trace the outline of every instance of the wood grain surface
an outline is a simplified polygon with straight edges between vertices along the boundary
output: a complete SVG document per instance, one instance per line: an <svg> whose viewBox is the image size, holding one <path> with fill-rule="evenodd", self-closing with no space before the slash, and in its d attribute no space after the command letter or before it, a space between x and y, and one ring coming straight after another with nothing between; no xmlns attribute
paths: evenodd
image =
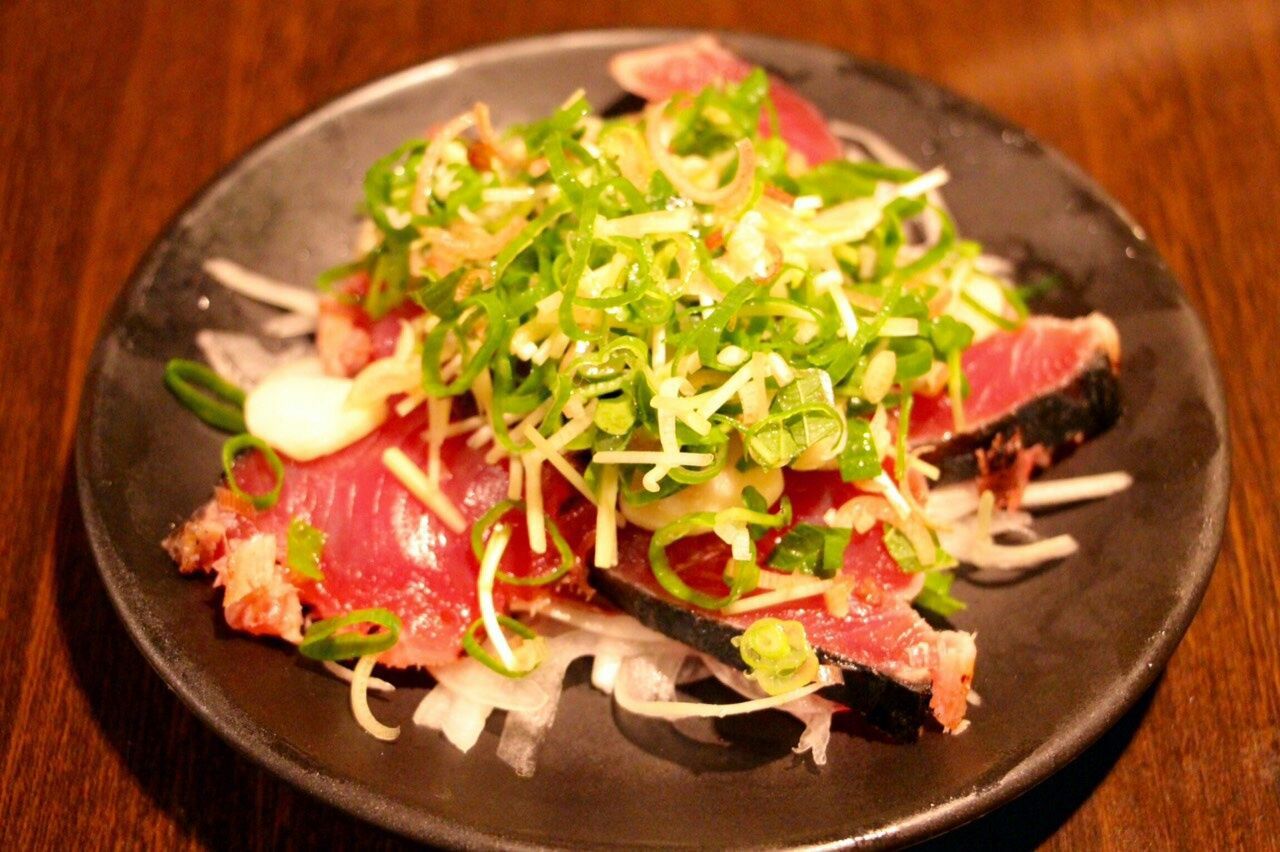
<svg viewBox="0 0 1280 852"><path fill-rule="evenodd" d="M70 454L81 383L103 314L150 242L194 193L248 147L284 122L367 80L458 48L521 34L627 24L749 29L828 44L941 82L1022 124L1077 162L1134 214L1172 266L1211 331L1231 401L1234 483L1227 538L1201 611L1162 679L1124 719L1085 755L1023 798L938 842L940 846L1036 846L1058 849L1279 848L1280 822L1280 275L1280 6L1273 2L1169 2L1158 0L911 2L482 2L144 2L0 3L0 432L7 472L0 480L0 848L397 847L402 842L301 795L242 758L200 724L153 673L123 632L97 579L79 518Z"/></svg>

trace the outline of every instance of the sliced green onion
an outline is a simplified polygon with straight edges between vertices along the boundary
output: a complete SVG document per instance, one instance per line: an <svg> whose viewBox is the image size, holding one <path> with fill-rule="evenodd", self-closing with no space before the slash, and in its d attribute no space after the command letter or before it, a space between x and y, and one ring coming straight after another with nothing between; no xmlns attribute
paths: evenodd
<svg viewBox="0 0 1280 852"><path fill-rule="evenodd" d="M559 320L562 331L573 340L586 341L599 340L605 336L603 331L587 332L577 322L573 313L581 280L586 271L594 242L595 219L599 208L601 187L594 187L585 194L579 216L580 222L578 231L572 246L572 254L559 309Z"/></svg>
<svg viewBox="0 0 1280 852"><path fill-rule="evenodd" d="M284 466L280 458L272 448L262 439L247 433L243 433L229 438L224 444L221 452L223 468L228 487L235 496L250 503L255 509L264 510L273 507L279 499L284 484ZM237 454L248 449L256 449L262 454L275 477L275 483L269 491L254 495L244 490L236 480L234 467Z"/></svg>
<svg viewBox="0 0 1280 852"><path fill-rule="evenodd" d="M798 689L814 681L819 673L819 660L809 644L804 626L798 621L765 617L753 622L742 634L731 641L737 646L744 663L748 666L751 678L769 695L778 695Z"/></svg>
<svg viewBox="0 0 1280 852"><path fill-rule="evenodd" d="M543 147L543 152L547 159L548 166L553 179L564 195L570 202L576 205L581 203L584 191L583 185L572 172L564 151L564 138L560 133L549 136Z"/></svg>
<svg viewBox="0 0 1280 852"><path fill-rule="evenodd" d="M496 293L484 292L467 299L463 304L478 309L468 320L468 324L475 323L478 314L483 314L486 328L484 338L474 354L464 365L459 375L447 384L443 379L441 359L445 342L450 334L458 335L461 342L460 327L461 318L442 320L428 333L424 341L422 357L423 387L428 394L435 397L454 396L469 390L474 381L500 347L506 331L505 307Z"/></svg>
<svg viewBox="0 0 1280 852"><path fill-rule="evenodd" d="M999 328L1006 331L1016 330L1022 324L1018 321L1009 319L991 310L967 292L961 292L961 301L974 310Z"/></svg>
<svg viewBox="0 0 1280 852"><path fill-rule="evenodd" d="M549 205L523 229L505 246L500 250L494 260L494 281L500 281L508 267L515 259L532 245L535 239L550 227L560 218L570 211L571 205L564 199L558 199Z"/></svg>
<svg viewBox="0 0 1280 852"><path fill-rule="evenodd" d="M666 554L666 548L681 539L711 532L715 528L716 514L711 512L701 512L687 515L658 529L651 538L648 555L653 576L667 592L677 599L707 610L715 610L724 608L755 588L749 571L734 571L727 596L717 597L698 591L685 583L671 566ZM758 582L758 571L755 580Z"/></svg>
<svg viewBox="0 0 1280 852"><path fill-rule="evenodd" d="M546 654L545 640L532 629L515 619L505 615L498 615L497 620L500 625L533 645L533 661L526 669L516 669L508 667L485 650L475 635L484 627L483 619L478 619L469 626L462 639L462 647L467 654L493 671L507 678L520 678L532 673L541 663Z"/></svg>
<svg viewBox="0 0 1280 852"><path fill-rule="evenodd" d="M398 616L384 608L370 608L352 612L313 623L308 629L299 646L299 652L311 659L332 661L349 659L382 653L395 645L402 630L402 622ZM365 625L380 627L384 630L372 633L345 629Z"/></svg>
<svg viewBox="0 0 1280 852"><path fill-rule="evenodd" d="M847 482L861 481L873 478L883 471L879 454L868 421L861 418L850 418L847 423L847 440L839 459L839 467L842 479Z"/></svg>
<svg viewBox="0 0 1280 852"><path fill-rule="evenodd" d="M907 457L907 438L909 431L911 414L914 402L914 396L909 385L904 388L904 396L899 407L898 422L898 429L896 441L895 471L900 488L906 489L908 476Z"/></svg>
<svg viewBox="0 0 1280 852"><path fill-rule="evenodd" d="M165 366L164 381L169 390L202 421L211 426L229 432L242 432L246 429L243 414L245 395L243 390L224 379L211 369L197 362L181 359L172 359ZM201 388L209 393L202 393Z"/></svg>
<svg viewBox="0 0 1280 852"><path fill-rule="evenodd" d="M326 538L325 534L300 517L294 517L287 528L286 565L292 570L303 576L316 581L323 581L324 577L320 567L320 562Z"/></svg>
<svg viewBox="0 0 1280 852"><path fill-rule="evenodd" d="M558 581L571 569L575 561L573 552L551 516L544 514L544 521L546 528L554 543L560 556L560 564L550 572L532 577L519 577L498 569L495 575L498 580L507 584L526 587L546 585ZM496 504L476 521L471 530L471 546L477 561L482 561L488 532L500 523L502 518L512 511L524 511L526 505L523 500L505 500Z"/></svg>

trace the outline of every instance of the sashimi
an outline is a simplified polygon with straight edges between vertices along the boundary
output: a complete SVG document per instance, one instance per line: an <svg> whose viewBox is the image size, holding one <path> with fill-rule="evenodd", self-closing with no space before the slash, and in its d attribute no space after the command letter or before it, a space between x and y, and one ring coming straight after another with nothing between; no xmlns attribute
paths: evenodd
<svg viewBox="0 0 1280 852"><path fill-rule="evenodd" d="M809 169L842 153L818 109L773 75L760 133L779 133L790 145L758 144L755 122L767 77L710 36L618 55L610 69L626 90L667 106L610 119L576 96L551 115L498 132L481 101L378 160L365 175L361 255L325 277L349 277L319 298L315 353L238 389L202 365L177 359L165 368L165 385L205 423L234 433L223 449L228 479L165 543L182 570L215 573L227 624L240 631L283 638L317 661L360 660L352 676L356 720L378 738L390 735L360 704L370 668L459 665L503 684L535 684L552 669L557 597L598 602L750 674L749 686L778 696L820 689L893 737L914 738L927 723L961 732L977 653L973 635L925 621L923 610L945 617L964 607L950 592L955 556L980 568L993 552L1015 568L1070 554L1077 544L1065 535L1015 548L999 539L1032 533L1013 509L1034 471L1117 418L1119 341L1111 320L1014 316L1013 283L977 264L973 243L954 238L938 191L949 175L850 162ZM665 654L673 645L617 615L633 655ZM977 478L957 496L928 490L940 476ZM752 85L694 94L709 84L748 79ZM607 658L592 682L609 685Z"/></svg>
<svg viewBox="0 0 1280 852"><path fill-rule="evenodd" d="M801 622L820 659L842 668L845 685L825 690L826 695L857 710L869 724L896 737L913 738L931 715L946 729L955 729L962 721L976 654L972 636L961 631L936 631L901 597L889 594L852 595L848 615L831 615L820 597L748 613L727 616L693 608L671 597L659 586L648 563L648 536L631 528L619 537L619 563L614 569L593 571L592 582L613 602L647 626L740 668L744 662L731 640L764 615ZM722 574L729 555L728 547L711 535L681 542L669 550L672 566L691 587L715 594L723 594ZM855 588L878 588L888 566L902 574L884 548L879 527L855 539L847 553L843 575Z"/></svg>
<svg viewBox="0 0 1280 852"><path fill-rule="evenodd" d="M688 41L620 53L611 60L610 73L626 91L650 101L662 100L680 92L695 92L715 82L738 82L752 70L752 65L728 50L714 37L704 34ZM829 129L826 120L816 107L775 75L770 75L770 96L776 109L780 136L812 166L841 156L841 146ZM761 133L769 132L769 117L761 116Z"/></svg>
<svg viewBox="0 0 1280 852"><path fill-rule="evenodd" d="M1000 332L966 349L961 360L971 391L964 403L964 429L957 432L951 400L945 392L934 397L918 396L911 413L909 434L911 445L928 449L924 459L940 465L949 478L971 478L981 472L977 451L988 449L998 439L1017 442L1024 448L1042 447L1050 454L1070 447L1107 429L1119 415L1118 369L1120 361L1119 335L1112 321L1099 313L1072 320L1036 315L1016 330Z"/></svg>
<svg viewBox="0 0 1280 852"><path fill-rule="evenodd" d="M425 415L420 411L392 420L375 433L344 450L306 464L285 459L285 476L279 502L261 513L224 498L203 509L170 538L170 549L188 571L197 568L227 572L224 560L255 535L274 535L282 561L288 526L295 517L303 519L326 535L321 565L324 581L312 582L296 575L286 575L301 602L321 618L369 607L384 607L401 618L404 628L399 643L380 660L390 666L428 666L449 662L459 656L463 632L478 615L476 591L477 562L471 552L469 532L454 533L405 489L382 463L382 452L396 446L421 466L426 466ZM461 438L444 443L442 489L470 524L507 495L506 467L485 464L482 454L467 449ZM250 494L271 489L272 475L258 455L242 456L236 467L237 480ZM512 573L530 576L547 570L547 557L534 557L518 535L503 566ZM254 632L293 638L290 621L247 621L232 625ZM558 475L548 472L548 505L556 509L566 491ZM505 605L505 593L499 589L497 604Z"/></svg>

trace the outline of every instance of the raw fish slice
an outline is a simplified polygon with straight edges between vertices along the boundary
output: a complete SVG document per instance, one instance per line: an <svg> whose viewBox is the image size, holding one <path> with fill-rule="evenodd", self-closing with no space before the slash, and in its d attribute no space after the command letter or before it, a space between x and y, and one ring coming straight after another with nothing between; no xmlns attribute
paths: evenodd
<svg viewBox="0 0 1280 852"><path fill-rule="evenodd" d="M688 41L625 52L615 56L610 62L610 72L624 90L650 101L662 100L678 92L696 92L715 82L738 82L752 70L752 65L729 51L711 36L703 35ZM812 165L841 157L841 146L829 129L825 118L816 107L775 75L770 75L770 95L776 109L781 137ZM761 116L761 133L769 132L768 116Z"/></svg>

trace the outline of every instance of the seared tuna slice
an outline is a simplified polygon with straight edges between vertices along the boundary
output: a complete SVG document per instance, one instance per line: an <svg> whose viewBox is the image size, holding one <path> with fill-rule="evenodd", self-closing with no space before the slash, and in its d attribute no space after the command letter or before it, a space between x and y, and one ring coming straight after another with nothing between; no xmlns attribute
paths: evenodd
<svg viewBox="0 0 1280 852"><path fill-rule="evenodd" d="M476 583L478 568L470 547L470 524L507 495L506 467L485 464L482 453L467 449L462 438L447 440L441 451L445 473L440 486L468 523L466 531L453 532L400 484L381 462L383 450L399 446L417 465L426 468L425 407L403 418L394 417L372 435L341 451L307 463L285 459L284 487L277 505L261 513L226 500L198 512L169 539L170 550L186 570L205 569L224 574L230 556L254 536L274 535L282 564L289 521L298 516L326 534L321 564L324 580L316 583L294 574L288 576L300 601L319 619L363 608L383 607L397 614L405 625L399 642L379 660L392 667L440 665L458 658L463 632L478 615ZM236 471L237 481L250 492L268 491L274 479L257 454L240 457ZM513 541L503 568L515 574L535 574L548 570L543 557L531 558L522 534ZM554 508L557 494L567 488L558 477L547 486L548 505ZM511 589L499 584L494 598L503 612ZM297 642L298 634L260 629L251 632L273 632ZM209 523L217 523L216 536L211 536Z"/></svg>
<svg viewBox="0 0 1280 852"><path fill-rule="evenodd" d="M852 590L850 609L846 616L831 615L822 596L732 617L690 607L667 594L654 579L648 558L649 535L631 526L619 532L619 564L615 569L592 571L592 582L606 598L650 627L740 668L744 663L731 640L761 616L799 620L821 659L844 670L844 685L823 692L858 712L868 723L897 739L912 739L931 717L950 731L959 726L964 718L976 651L972 636L961 631L935 630L909 604L920 590L923 574L905 574L884 547L882 528L878 525L864 535L855 535L845 553L843 575ZM787 472L785 493L792 502L795 522L821 523L824 513L860 493L833 472ZM730 552L718 538L710 535L678 542L667 551L671 564L688 584L712 593L723 591L722 573ZM768 537L760 544L767 551L773 544Z"/></svg>
<svg viewBox="0 0 1280 852"><path fill-rule="evenodd" d="M625 91L650 101L660 101L679 92L696 92L708 85L721 81L738 82L752 70L752 65L728 50L713 37L704 35L683 42L625 52L617 55L610 61L610 73ZM840 157L842 148L829 129L826 120L816 107L775 75L771 75L769 93L776 109L781 137L812 165ZM770 130L768 116L761 116L761 132L767 135Z"/></svg>
<svg viewBox="0 0 1280 852"><path fill-rule="evenodd" d="M821 597L731 616L694 608L668 595L654 579L647 557L648 536L630 527L620 535L618 567L591 572L592 582L605 597L647 626L737 667L745 666L732 640L761 616L800 621L821 661L841 667L845 684L823 690L824 695L857 711L867 722L895 739L913 740L930 717L951 731L963 722L976 651L971 634L933 628L901 597L877 591L876 584L864 588L865 598L855 592L847 615L832 616ZM668 552L684 582L710 592L723 588L721 577L729 552L720 540L710 535L680 542ZM884 550L878 529L855 539L846 557L845 575L859 589L859 581L895 563Z"/></svg>
<svg viewBox="0 0 1280 852"><path fill-rule="evenodd" d="M1117 374L1120 358L1119 336L1113 322L1098 312L1073 321L1040 315L1029 319L1021 329L996 334L970 347L963 356L963 367L972 391L964 403L964 430L957 432L949 396L917 397L910 421L911 445L930 448L923 458L941 467L947 480L974 478L981 473L977 452L991 447L998 439L1030 450L1039 446L1055 457L1110 427L1120 415L1120 404Z"/></svg>

